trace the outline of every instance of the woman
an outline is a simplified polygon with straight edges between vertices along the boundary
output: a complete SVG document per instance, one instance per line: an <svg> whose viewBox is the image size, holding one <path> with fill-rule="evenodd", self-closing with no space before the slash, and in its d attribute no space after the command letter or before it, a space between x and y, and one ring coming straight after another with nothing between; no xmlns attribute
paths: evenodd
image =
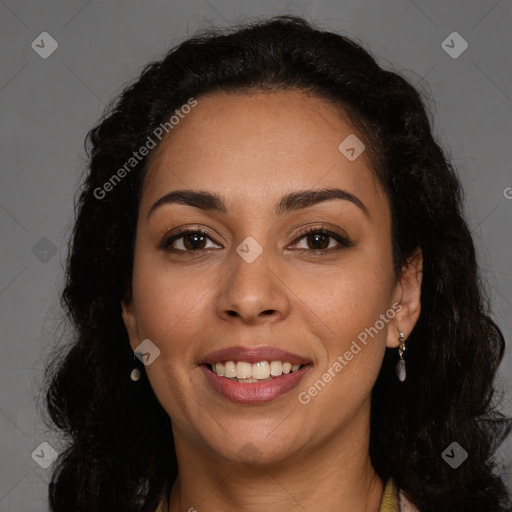
<svg viewBox="0 0 512 512"><path fill-rule="evenodd" d="M90 168L82 190L69 258L63 301L78 333L70 351L49 370L48 409L55 424L71 437L69 447L61 456L49 489L52 511L215 511L220 510L397 511L506 511L511 503L491 458L510 425L495 409L493 380L504 350L504 337L488 314L479 281L473 241L462 213L461 183L432 135L421 97L403 77L381 68L363 48L343 36L319 30L298 17L280 17L227 31L207 33L185 41L160 61L150 64L89 134Z"/></svg>

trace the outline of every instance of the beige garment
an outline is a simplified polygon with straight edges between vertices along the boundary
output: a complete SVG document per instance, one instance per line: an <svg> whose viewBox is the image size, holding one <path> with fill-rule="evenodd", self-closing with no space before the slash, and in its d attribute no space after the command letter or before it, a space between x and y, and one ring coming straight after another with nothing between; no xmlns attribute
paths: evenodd
<svg viewBox="0 0 512 512"><path fill-rule="evenodd" d="M402 512L419 512L419 510L408 500L407 499L401 491L399 493L399 511Z"/></svg>
<svg viewBox="0 0 512 512"><path fill-rule="evenodd" d="M391 477L386 483L386 484L379 512L419 512L407 499L402 492L397 490ZM162 501L155 512L166 512L164 508L164 501Z"/></svg>

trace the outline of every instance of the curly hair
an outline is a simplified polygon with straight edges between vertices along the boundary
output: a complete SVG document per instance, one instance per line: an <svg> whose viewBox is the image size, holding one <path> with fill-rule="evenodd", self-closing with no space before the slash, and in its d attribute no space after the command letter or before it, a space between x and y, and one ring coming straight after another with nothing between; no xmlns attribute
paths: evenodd
<svg viewBox="0 0 512 512"><path fill-rule="evenodd" d="M409 338L407 356L408 378L401 384L394 374L397 352L388 348L371 396L370 457L376 472L384 481L391 476L419 511L509 511L510 497L497 470L496 449L510 430L510 421L498 411L494 379L505 348L504 336L490 316L489 305L480 278L473 239L464 216L462 187L455 171L434 137L422 95L400 74L383 69L366 49L352 39L321 29L299 17L279 16L223 30L211 29L195 35L170 50L161 60L150 63L108 108L102 119L87 135L88 172L75 200L76 218L69 248L62 304L74 328L69 350L52 360L46 371L45 404L53 423L69 440L53 471L48 491L53 512L154 511L160 499L169 493L178 471L169 417L157 399L144 372L135 386L128 377L134 358L121 316L121 301L130 295L137 214L148 157L142 158L110 192L98 199L98 191L169 115L192 98L216 92L302 90L324 99L347 116L362 134L372 162L373 170L387 195L392 213L393 258L396 273L419 246L424 256L420 317ZM470 453L468 458L456 471L443 461L440 453L455 440Z"/></svg>

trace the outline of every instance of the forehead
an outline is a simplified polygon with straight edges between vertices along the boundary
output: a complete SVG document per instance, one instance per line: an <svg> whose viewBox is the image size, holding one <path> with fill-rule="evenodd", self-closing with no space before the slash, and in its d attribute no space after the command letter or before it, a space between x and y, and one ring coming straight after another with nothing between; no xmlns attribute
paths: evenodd
<svg viewBox="0 0 512 512"><path fill-rule="evenodd" d="M174 126L149 158L141 209L150 208L149 202L174 189L209 189L229 198L259 204L285 192L300 189L342 187L357 195L383 197L382 191L371 168L369 156L365 150L354 160L349 160L339 147L344 140L356 141L362 137L340 109L335 108L325 100L299 91L288 90L277 92L231 93L217 93L197 98L197 105Z"/></svg>

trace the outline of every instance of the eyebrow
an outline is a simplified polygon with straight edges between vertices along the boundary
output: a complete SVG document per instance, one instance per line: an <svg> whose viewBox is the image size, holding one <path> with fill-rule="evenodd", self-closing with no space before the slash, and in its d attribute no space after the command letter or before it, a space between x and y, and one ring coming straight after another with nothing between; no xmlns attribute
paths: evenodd
<svg viewBox="0 0 512 512"><path fill-rule="evenodd" d="M356 205L369 219L371 217L367 208L361 200L356 196L345 190L337 188L329 188L317 190L304 190L292 192L282 196L275 208L276 215L283 215L291 211L307 208L324 201L339 199L348 201ZM227 208L224 199L218 194L206 191L194 190L177 190L168 193L156 201L151 207L148 213L148 217L157 209L163 205L175 203L191 206L206 211L211 211L227 213Z"/></svg>

